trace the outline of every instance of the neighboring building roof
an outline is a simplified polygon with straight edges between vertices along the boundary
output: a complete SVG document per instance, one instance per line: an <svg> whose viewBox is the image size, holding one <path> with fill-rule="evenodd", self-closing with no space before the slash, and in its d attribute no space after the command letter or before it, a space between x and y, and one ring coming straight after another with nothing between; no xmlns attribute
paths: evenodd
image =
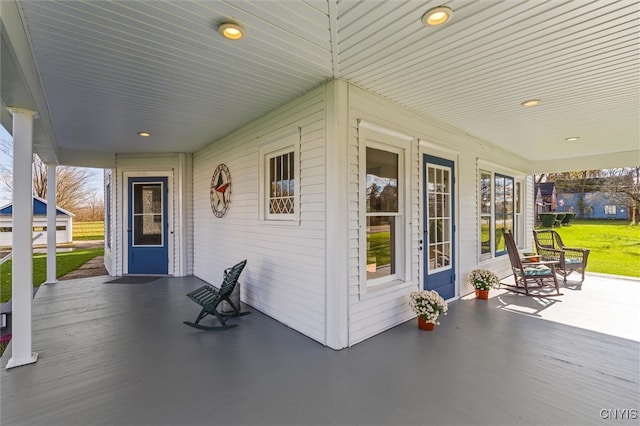
<svg viewBox="0 0 640 426"><path fill-rule="evenodd" d="M47 212L47 202L43 199L37 196L33 196L33 216L46 216ZM0 208L0 215L12 215L13 202ZM74 214L66 210L56 206L56 215L75 216Z"/></svg>
<svg viewBox="0 0 640 426"><path fill-rule="evenodd" d="M545 182L541 183L537 183L535 184L536 188L539 188L541 195L544 196L552 195L555 190L555 182Z"/></svg>

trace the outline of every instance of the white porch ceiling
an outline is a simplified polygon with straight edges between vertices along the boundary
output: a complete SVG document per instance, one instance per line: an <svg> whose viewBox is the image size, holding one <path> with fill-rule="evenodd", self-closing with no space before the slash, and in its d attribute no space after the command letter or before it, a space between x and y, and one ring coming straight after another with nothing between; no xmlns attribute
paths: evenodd
<svg viewBox="0 0 640 426"><path fill-rule="evenodd" d="M52 123L51 142L60 153L70 153L193 152L332 78L341 78L434 119L442 121L539 163L579 157L604 159L613 157L629 159L628 165L640 165L640 3L636 1L488 1L449 0L443 3L455 10L453 21L441 28L425 28L420 21L421 14L441 1L311 0L235 1L16 1ZM248 32L241 41L226 41L215 31L219 23L230 20L241 24ZM539 107L523 108L520 102L533 98L543 99ZM146 129L154 135L144 140L135 133ZM580 136L577 142L565 142L570 136ZM82 155L73 161L82 163Z"/></svg>

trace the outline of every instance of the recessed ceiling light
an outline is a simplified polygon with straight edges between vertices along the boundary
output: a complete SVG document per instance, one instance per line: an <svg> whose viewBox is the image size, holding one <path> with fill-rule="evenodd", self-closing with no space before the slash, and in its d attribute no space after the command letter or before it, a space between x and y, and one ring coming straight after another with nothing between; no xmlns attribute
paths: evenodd
<svg viewBox="0 0 640 426"><path fill-rule="evenodd" d="M146 131L139 131L138 134L139 136L144 137L150 137L151 135L151 133Z"/></svg>
<svg viewBox="0 0 640 426"><path fill-rule="evenodd" d="M218 32L224 37L231 40L237 40L242 38L244 34L244 30L238 25L234 23L223 23L218 27Z"/></svg>
<svg viewBox="0 0 640 426"><path fill-rule="evenodd" d="M451 8L444 6L440 6L428 10L422 17L421 20L424 25L435 26L441 25L447 22L451 19L453 15L453 11Z"/></svg>
<svg viewBox="0 0 640 426"><path fill-rule="evenodd" d="M579 137L569 137L565 138L565 141L575 141L579 140Z"/></svg>
<svg viewBox="0 0 640 426"><path fill-rule="evenodd" d="M536 106L541 103L541 99L531 99L529 100L523 101L521 105L527 107L531 107Z"/></svg>

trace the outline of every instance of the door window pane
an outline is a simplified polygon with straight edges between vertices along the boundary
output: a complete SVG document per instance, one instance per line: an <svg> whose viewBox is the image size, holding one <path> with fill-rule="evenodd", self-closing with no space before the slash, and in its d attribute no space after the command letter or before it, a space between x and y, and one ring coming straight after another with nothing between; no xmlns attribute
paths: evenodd
<svg viewBox="0 0 640 426"><path fill-rule="evenodd" d="M162 183L134 183L133 186L133 246L163 245L163 221L162 208L163 202L162 197L163 193Z"/></svg>

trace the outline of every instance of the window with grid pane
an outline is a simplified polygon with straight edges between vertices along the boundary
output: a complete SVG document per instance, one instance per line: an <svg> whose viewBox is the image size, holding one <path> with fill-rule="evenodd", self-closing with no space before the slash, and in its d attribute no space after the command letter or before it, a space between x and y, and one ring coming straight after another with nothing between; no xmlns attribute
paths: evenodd
<svg viewBox="0 0 640 426"><path fill-rule="evenodd" d="M300 128L294 128L272 134L261 138L258 143L260 160L259 165L260 186L259 197L260 208L259 213L259 219L267 223L289 226L299 225L300 217L300 137Z"/></svg>
<svg viewBox="0 0 640 426"><path fill-rule="evenodd" d="M268 210L269 215L291 215L295 213L295 170L294 166L295 162L295 154L292 150L284 153L279 153L271 156L267 156L268 166L268 183L269 187Z"/></svg>

